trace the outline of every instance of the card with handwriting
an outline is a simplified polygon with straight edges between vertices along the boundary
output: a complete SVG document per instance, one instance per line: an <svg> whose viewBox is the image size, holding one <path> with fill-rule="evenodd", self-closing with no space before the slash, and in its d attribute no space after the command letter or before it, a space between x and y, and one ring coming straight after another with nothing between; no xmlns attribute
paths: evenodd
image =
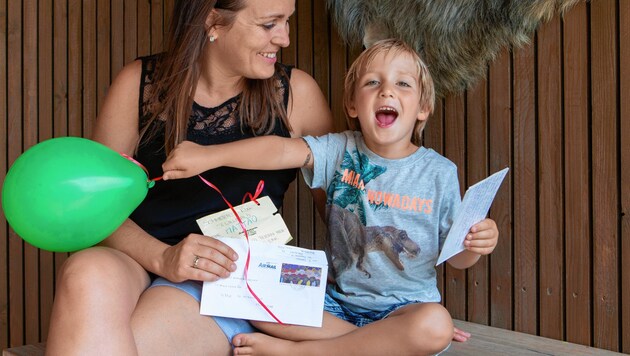
<svg viewBox="0 0 630 356"><path fill-rule="evenodd" d="M259 241L280 244L285 244L290 241L292 237L282 217L277 211L278 210L268 196L257 198L256 202L250 201L234 207L247 230L248 236L252 241ZM242 227L231 209L227 209L204 217L197 220L198 225L204 235L214 237L219 236L245 239L245 235Z"/></svg>
<svg viewBox="0 0 630 356"><path fill-rule="evenodd" d="M465 194L458 212L445 241L441 252L437 261L436 266L447 260L453 256L465 250L463 243L467 234L472 226L485 218L497 192L504 178L508 172L509 168L506 168L469 187Z"/></svg>

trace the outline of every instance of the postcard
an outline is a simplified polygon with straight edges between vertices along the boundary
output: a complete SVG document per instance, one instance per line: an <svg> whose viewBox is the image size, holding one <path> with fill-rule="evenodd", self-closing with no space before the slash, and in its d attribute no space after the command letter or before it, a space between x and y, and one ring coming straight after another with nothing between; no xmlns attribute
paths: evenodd
<svg viewBox="0 0 630 356"><path fill-rule="evenodd" d="M323 307L328 267L325 251L305 249L292 246L273 244L256 241L249 242L250 258L247 279L251 292L247 286L244 274L248 248L248 240L220 237L216 237L237 251L240 258L237 262L237 269L230 277L213 282L204 282L202 292L200 314L243 319L276 322L287 324L321 327L323 315ZM253 292L260 301L255 299ZM265 310L263 303L269 311Z"/></svg>
<svg viewBox="0 0 630 356"><path fill-rule="evenodd" d="M441 252L437 261L436 266L447 260L453 256L465 250L463 243L467 234L472 226L485 218L497 192L504 178L508 172L509 168L505 168L468 188L465 194L458 212L445 241Z"/></svg>

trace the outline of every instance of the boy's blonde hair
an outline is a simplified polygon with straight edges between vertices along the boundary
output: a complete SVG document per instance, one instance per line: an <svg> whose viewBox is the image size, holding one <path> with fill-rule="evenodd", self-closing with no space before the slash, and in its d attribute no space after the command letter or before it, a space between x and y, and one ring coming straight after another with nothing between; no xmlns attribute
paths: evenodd
<svg viewBox="0 0 630 356"><path fill-rule="evenodd" d="M361 74L369 65L376 55L392 51L396 54L403 53L411 55L417 65L420 88L420 104L423 110L432 113L434 109L435 99L435 92L433 80L426 65L417 52L411 47L402 41L395 39L384 39L375 43L360 54L350 67L346 76L344 86L344 93L343 102L348 126L352 130L360 130L360 123L349 116L348 108L353 100L356 82ZM411 140L414 144L419 146L421 135L427 120L416 122Z"/></svg>

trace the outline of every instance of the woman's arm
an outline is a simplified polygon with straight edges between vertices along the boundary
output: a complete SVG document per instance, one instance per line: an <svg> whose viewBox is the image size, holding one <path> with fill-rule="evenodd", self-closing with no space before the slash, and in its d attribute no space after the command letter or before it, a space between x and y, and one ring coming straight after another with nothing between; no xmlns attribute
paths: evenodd
<svg viewBox="0 0 630 356"><path fill-rule="evenodd" d="M237 256L232 249L216 240L192 233L178 245L170 246L154 238L132 221L128 219L110 236L100 244L122 251L134 259L145 269L175 282L188 279L205 280L214 280L226 276ZM141 66L140 61L136 61L123 68L110 87L96 122L93 139L119 152L132 156L139 137L139 128L138 107ZM190 268L195 255L208 258L199 269Z"/></svg>
<svg viewBox="0 0 630 356"><path fill-rule="evenodd" d="M334 131L333 118L326 99L316 82L310 75L298 69L293 69L291 79L291 85L292 93L288 111L290 121L294 132L291 134L295 137L309 136L320 136ZM312 189L311 191L316 208L321 218L325 220L325 210L326 194L324 190L320 189Z"/></svg>

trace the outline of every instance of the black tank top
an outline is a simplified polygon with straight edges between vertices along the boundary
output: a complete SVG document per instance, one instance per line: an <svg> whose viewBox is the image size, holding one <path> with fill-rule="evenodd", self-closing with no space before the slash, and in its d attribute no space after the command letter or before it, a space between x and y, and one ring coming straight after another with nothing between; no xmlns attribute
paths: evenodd
<svg viewBox="0 0 630 356"><path fill-rule="evenodd" d="M168 244L174 245L191 233L201 233L195 219L229 208L218 193L195 176L191 178L156 182L155 186L148 191L148 195L136 210L129 217L151 235ZM268 195L277 207L281 207L285 191L296 176L297 169L269 171L245 170L225 167L203 172L202 176L219 188L230 203L235 206L241 203L244 195L248 192L254 193L260 180L264 180L264 189L261 196ZM203 107L194 102L187 130L187 140L206 145L216 144L240 140L255 136L247 125L242 128L238 120L237 108L241 96L240 94L213 108ZM159 134L153 135L151 140L140 145L135 158L146 167L151 178L160 177L163 173L161 166L165 159L163 130L159 130ZM142 77L140 87L140 127L149 118L150 113L145 104L145 99L150 88L157 63L158 56L142 57ZM278 65L276 72L277 87L286 108L288 104L291 67ZM281 120L277 118L272 134L289 138L290 133ZM277 74L283 70L287 72L286 77ZM161 121L156 120L155 125L163 125Z"/></svg>

